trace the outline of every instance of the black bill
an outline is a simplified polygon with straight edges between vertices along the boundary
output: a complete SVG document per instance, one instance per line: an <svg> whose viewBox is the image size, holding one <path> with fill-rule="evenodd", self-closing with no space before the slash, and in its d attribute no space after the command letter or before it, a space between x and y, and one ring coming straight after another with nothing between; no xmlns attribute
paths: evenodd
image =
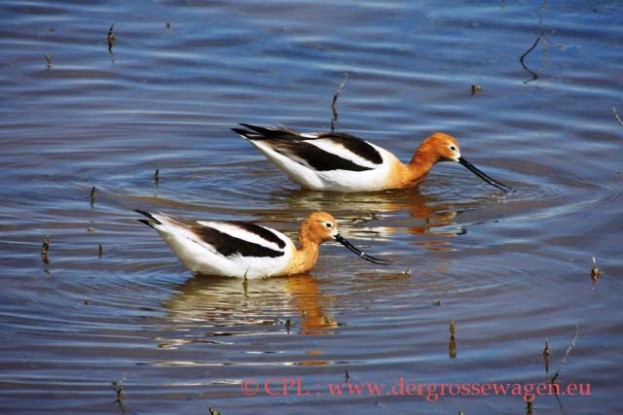
<svg viewBox="0 0 623 415"><path fill-rule="evenodd" d="M477 168L463 157L460 157L458 162L480 178L487 183L505 192L513 192L514 190L513 188L495 180Z"/></svg>
<svg viewBox="0 0 623 415"><path fill-rule="evenodd" d="M336 241L343 245L352 252L356 254L361 258L373 263L385 265L390 264L390 261L374 257L366 254L357 248L351 243L339 234L334 237Z"/></svg>

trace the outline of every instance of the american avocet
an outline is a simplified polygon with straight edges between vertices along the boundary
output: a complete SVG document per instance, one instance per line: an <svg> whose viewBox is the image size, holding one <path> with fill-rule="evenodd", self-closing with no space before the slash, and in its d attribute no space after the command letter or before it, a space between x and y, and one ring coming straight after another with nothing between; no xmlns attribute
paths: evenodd
<svg viewBox="0 0 623 415"><path fill-rule="evenodd" d="M246 124L240 124L246 129L233 127L233 131L246 138L293 181L308 189L349 192L412 188L418 186L436 163L446 161L458 162L489 184L507 192L514 189L493 179L462 157L457 140L446 133L434 133L421 143L408 164L402 163L395 155L380 147L349 134L341 133L309 133L301 134L284 127L263 127Z"/></svg>
<svg viewBox="0 0 623 415"><path fill-rule="evenodd" d="M325 212L313 212L301 224L299 234L300 249L287 236L276 230L249 222L233 221L198 221L179 218L161 213L152 213L140 210L135 211L149 218L139 220L157 231L187 268L194 272L210 275L253 278L301 274L313 269L318 257L319 245L326 241L335 240L365 260L379 264L385 264L389 262L365 254L340 235L336 221L331 215Z"/></svg>

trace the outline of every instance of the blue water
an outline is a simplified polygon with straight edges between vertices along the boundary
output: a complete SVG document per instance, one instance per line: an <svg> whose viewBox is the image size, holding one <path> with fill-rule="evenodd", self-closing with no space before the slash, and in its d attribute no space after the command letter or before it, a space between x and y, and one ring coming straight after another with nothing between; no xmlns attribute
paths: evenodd
<svg viewBox="0 0 623 415"><path fill-rule="evenodd" d="M0 248L2 256L0 271L0 409L11 414L100 413L205 414L211 406L225 415L267 412L314 414L325 412L390 413L620 413L622 322L621 210L623 118L623 6L617 1L589 2L258 2L165 1L145 2L4 1L0 13L0 141ZM230 129L240 123L283 124L300 131L327 131L332 123L331 99L346 75L348 79L339 97L337 130L362 136L408 160L419 143L435 130L456 135L464 156L493 177L518 189L506 197L459 166L439 164L416 191L350 195L302 191ZM342 233L368 252L395 260L388 269L361 261L337 245L323 246L319 263L310 275L248 282L191 276L154 231L136 222L135 208L161 210L187 217L256 220L295 236L299 221L313 210L327 210L339 219ZM394 384L401 378L413 383L547 383L560 367L558 382L591 384L591 396L538 396L530 410L521 396L442 396L431 402L423 396L332 396L326 392L328 383L349 381ZM288 394L245 396L243 385L254 378L264 385L283 378L301 383L308 395L289 388ZM112 381L123 381L125 396L118 404ZM52 239L46 265L40 255L44 237ZM546 373L542 353L546 340L550 345L550 369ZM597 282L590 278L593 256L602 272ZM116 39L109 54L106 36L112 23ZM455 351L450 341L449 322L456 322Z"/></svg>

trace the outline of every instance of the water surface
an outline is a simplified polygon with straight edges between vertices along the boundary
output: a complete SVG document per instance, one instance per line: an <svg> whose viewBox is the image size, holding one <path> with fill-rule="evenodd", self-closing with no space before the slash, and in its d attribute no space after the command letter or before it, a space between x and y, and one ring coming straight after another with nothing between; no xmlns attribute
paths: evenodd
<svg viewBox="0 0 623 415"><path fill-rule="evenodd" d="M324 412L391 413L528 413L522 396L442 396L433 402L422 396L330 396L326 384L345 381L393 384L402 378L415 383L548 383L580 328L574 346L561 369L558 382L591 384L591 396L537 396L532 412L621 414L623 323L621 270L623 150L622 99L623 7L617 2L353 2L205 2L201 1L53 2L15 0L2 3L0 138L2 142L0 188L0 247L2 254L0 305L0 409L11 414L102 413L205 414L211 406L226 415L265 412L315 414ZM456 165L438 165L417 191L349 195L302 191L231 130L237 123L282 124L303 131L325 131L331 124L331 98L347 73L348 79L338 101L338 130L367 138L407 160L421 140L436 130L458 137L464 156L495 178L518 189L506 196ZM247 282L190 275L153 231L137 223L134 208L162 210L187 217L256 220L296 236L299 221L313 210L327 210L339 219L343 234L374 255L392 258L394 265L384 268L357 259L339 245L323 246L321 260L310 275ZM298 379L309 393L243 395L245 380ZM125 399L116 404L112 381L124 381ZM52 239L46 265L39 254L44 237ZM593 255L604 275L594 283L590 276ZM541 352L548 340L552 356L547 374ZM116 40L109 54L106 36L112 23ZM449 324L456 324L455 342L450 341ZM519 58L538 40L521 66Z"/></svg>

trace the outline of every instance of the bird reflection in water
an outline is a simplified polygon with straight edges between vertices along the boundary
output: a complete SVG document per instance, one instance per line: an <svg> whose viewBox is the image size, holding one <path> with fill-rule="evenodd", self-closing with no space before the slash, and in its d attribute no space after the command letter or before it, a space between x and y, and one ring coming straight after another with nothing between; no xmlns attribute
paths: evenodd
<svg viewBox="0 0 623 415"><path fill-rule="evenodd" d="M382 226L361 227L357 229L353 226L348 226L348 233L359 239L371 238L376 242L381 238L390 238L393 234L403 231L415 236L427 235L436 237L412 242L427 250L451 250L449 238L466 233L466 228L454 220L463 211L473 207L471 202L462 203L438 201L435 195L424 195L416 188L415 190L398 190L370 193L327 193L302 190L294 190L285 193L288 212L316 210L335 211L341 222L364 224L375 221L379 215L385 215ZM274 194L274 198L283 198L283 194ZM404 216L400 212L408 212L408 217Z"/></svg>
<svg viewBox="0 0 623 415"><path fill-rule="evenodd" d="M190 343L228 344L227 338L233 336L244 336L274 332L276 326L281 326L284 333L293 332L304 335L318 335L333 334L337 324L325 308L330 299L319 289L316 277L308 274L288 277L278 277L248 280L196 275L181 286L178 294L166 302L167 318L177 326L175 332L184 334L182 339L160 339L159 348L174 348ZM292 322L289 328L285 326L288 320Z"/></svg>

